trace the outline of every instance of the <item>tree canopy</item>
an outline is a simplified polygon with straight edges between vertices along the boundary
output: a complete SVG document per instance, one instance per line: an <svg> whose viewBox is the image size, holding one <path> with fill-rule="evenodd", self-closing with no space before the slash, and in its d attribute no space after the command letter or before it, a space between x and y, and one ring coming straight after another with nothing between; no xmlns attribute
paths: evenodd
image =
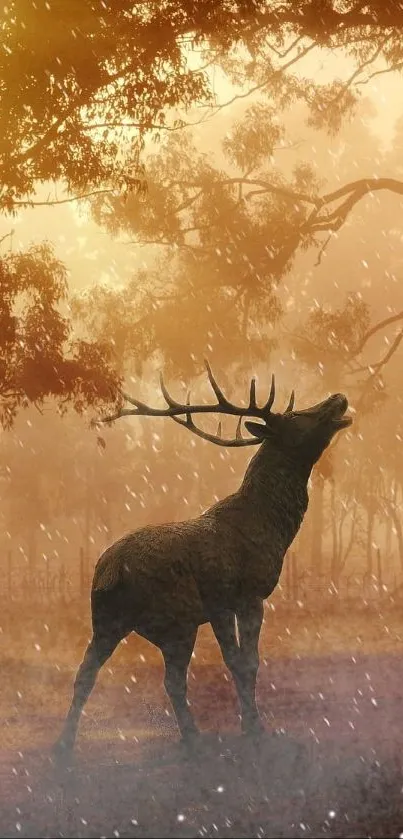
<svg viewBox="0 0 403 839"><path fill-rule="evenodd" d="M392 0L365 3L324 0L281 0L145 0L141 2L90 0L16 0L5 6L1 14L2 50L0 74L2 138L0 143L1 207L10 210L33 198L38 182L62 180L72 194L99 189L119 189L142 185L141 153L146 135L181 129L185 122L183 113L193 105L206 105L205 119L224 105L215 101L211 70L217 66L236 85L244 87L242 98L259 89L274 96L279 106L301 98L309 105L311 121L337 131L343 116L354 108L360 88L372 74L400 69L403 59L403 9ZM316 50L342 54L349 60L353 70L345 80L337 79L319 85L304 76L304 57Z"/></svg>
<svg viewBox="0 0 403 839"><path fill-rule="evenodd" d="M289 172L277 166L276 149L286 146L285 121L290 105L303 107L308 126L335 134L359 106L364 85L375 75L400 70L403 65L403 10L393 2L349 2L325 0L246 0L174 0L106 3L101 0L39 0L35 4L20 0L5 6L1 14L2 38L0 108L3 130L0 143L1 207L7 213L31 205L88 198L95 220L113 234L154 245L162 254L151 269L137 274L124 294L100 288L74 304L74 312L84 319L93 339L67 345L73 323L59 312L64 293L48 301L51 257L49 250L9 256L3 260L6 330L2 355L8 422L25 399L40 402L49 393L78 407L108 390L114 375L106 365L105 343L119 366L130 349L138 367L155 352L163 352L172 372L185 373L183 337L191 334L191 354L196 358L210 348L223 358L266 359L283 309L278 290L300 251L317 245L319 262L331 236L339 233L363 198L385 191L403 194L399 173L374 174L368 159L368 171L328 189L312 165L301 161ZM192 141L189 125L207 122L230 103L255 97L243 118L237 120L222 145L223 165L207 160ZM305 61L311 55L343 55L347 69L344 77L321 82L305 73ZM233 86L234 94L228 101L217 101L214 85L215 69ZM64 185L67 197L37 200L37 186L50 183ZM19 328L11 331L16 315L11 310L28 290L34 303L19 316ZM148 139L160 140L161 148L154 155ZM8 272L13 274L13 296L7 293ZM16 364L19 349L26 354L24 364ZM48 358L51 342L57 349L53 361ZM35 277L49 277L39 290Z"/></svg>
<svg viewBox="0 0 403 839"><path fill-rule="evenodd" d="M68 272L49 243L4 252L0 261L0 423L14 429L1 440L3 527L21 541L20 515L24 507L26 552L46 547L54 519L70 533L74 519L88 550L91 529L100 540L132 524L195 513L236 485L246 458L210 448L209 453L184 430L155 419L129 430L125 424L96 447L75 416L58 423L50 413L35 427L34 410L53 397L61 411L71 404L79 413L100 401L109 401L124 376L128 392L155 404L158 397L152 385L156 362L165 369L171 392L185 395L184 382L203 395L203 382L195 380L207 353L228 396L243 399L252 368L265 378L272 363L278 373L276 409L280 410L285 389L297 385L297 406L323 397L323 391L345 389L359 414L351 432L338 442L340 457L322 462L316 499L304 533L311 534L312 557L318 555L318 534L331 544L331 579L337 580L353 548L366 552L367 568L372 568L375 517L386 529L385 545L393 544L392 519L403 562L403 539L396 512L402 497L402 433L399 356L403 339L399 265L401 260L402 126L396 121L394 142L385 150L370 127L374 107L365 98L373 80L403 70L403 9L396 2L343 0L124 0L12 0L0 13L1 36L0 75L0 209L5 219L29 206L80 202L107 236L114 236L133 256L134 267L128 283L98 283L78 296L69 286ZM197 134L222 120L209 154ZM57 454L44 475L37 472L58 433ZM381 315L372 303L371 283L386 292ZM307 277L316 271L322 290L315 297ZM266 380L258 382L258 399L266 394ZM313 62L323 62L325 72L315 75ZM23 405L32 406L23 419L16 414ZM146 246L146 263L140 267L141 247ZM382 415L382 437L373 419ZM319 528L314 515L325 507ZM338 495L331 483L337 472Z"/></svg>
<svg viewBox="0 0 403 839"><path fill-rule="evenodd" d="M61 410L70 402L79 413L88 405L113 400L119 380L110 365L110 347L101 341L88 341L73 337L71 319L68 312L62 313L59 307L67 298L66 268L55 256L50 245L42 244L22 253L8 253L0 261L0 423L7 427L12 424L19 407L34 403L39 409L47 397L55 397Z"/></svg>

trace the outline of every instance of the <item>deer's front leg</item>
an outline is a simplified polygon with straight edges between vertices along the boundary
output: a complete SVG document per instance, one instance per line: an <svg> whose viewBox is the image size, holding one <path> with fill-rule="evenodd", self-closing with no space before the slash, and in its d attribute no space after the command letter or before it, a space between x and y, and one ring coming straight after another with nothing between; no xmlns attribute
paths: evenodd
<svg viewBox="0 0 403 839"><path fill-rule="evenodd" d="M263 602L259 597L248 602L243 603L236 613L239 636L238 685L238 690L242 707L242 730L247 734L256 734L262 732L264 729L260 719L256 703L256 682L259 665L258 643L263 617Z"/></svg>
<svg viewBox="0 0 403 839"><path fill-rule="evenodd" d="M259 663L258 654L258 642L263 615L263 604L261 600L254 600L244 604L237 612L238 629L240 642L238 643L236 632L235 612L227 610L211 616L210 621L215 635L220 646L224 661L233 676L241 706L242 722L242 728L245 733L255 733L262 729L256 704L255 693L257 671Z"/></svg>

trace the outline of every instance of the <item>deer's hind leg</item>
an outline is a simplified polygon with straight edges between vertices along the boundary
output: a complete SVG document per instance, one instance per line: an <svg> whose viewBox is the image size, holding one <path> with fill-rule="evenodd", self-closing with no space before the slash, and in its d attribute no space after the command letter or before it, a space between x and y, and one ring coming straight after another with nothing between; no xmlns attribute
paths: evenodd
<svg viewBox="0 0 403 839"><path fill-rule="evenodd" d="M82 662L77 672L74 687L73 697L63 729L53 748L55 758L67 757L73 749L80 719L83 708L95 684L98 673L103 665L112 654L122 639L128 633L114 629L109 634L105 633L100 634L95 632L92 639L87 648Z"/></svg>

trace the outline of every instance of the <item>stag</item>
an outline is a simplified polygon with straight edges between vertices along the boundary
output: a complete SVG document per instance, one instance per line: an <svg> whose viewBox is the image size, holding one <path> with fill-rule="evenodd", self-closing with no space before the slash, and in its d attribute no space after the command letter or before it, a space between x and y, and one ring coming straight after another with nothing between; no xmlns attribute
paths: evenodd
<svg viewBox="0 0 403 839"><path fill-rule="evenodd" d="M251 382L248 407L240 407L231 403L221 391L206 361L208 377L217 400L213 405L190 405L190 395L184 405L171 398L161 376L161 388L167 407L153 408L124 394L129 405L105 420L110 423L122 416L167 416L200 437L220 446L231 447L260 446L250 461L240 488L233 494L215 504L199 517L183 522L147 526L126 535L105 550L95 568L91 594L93 635L75 679L73 698L63 730L55 746L57 756L68 753L73 749L82 709L94 685L98 672L123 638L135 631L161 649L165 665L165 687L173 708L182 738L187 743L192 743L199 733L187 703L187 672L199 625L210 622L225 663L233 677L241 707L242 731L255 736L263 729L254 694L259 663L258 644L263 615L263 601L275 590L281 571L285 554L297 533L308 505L307 485L312 468L337 432L352 422L345 414L349 403L344 395L336 394L309 409L294 411L294 391L284 413L271 412L275 397L275 381L273 375L268 401L258 408L254 378ZM195 414L211 413L239 417L234 439L223 439L220 424L216 435L203 431L193 420ZM241 425L243 418L251 418L244 423L249 437L242 436Z"/></svg>

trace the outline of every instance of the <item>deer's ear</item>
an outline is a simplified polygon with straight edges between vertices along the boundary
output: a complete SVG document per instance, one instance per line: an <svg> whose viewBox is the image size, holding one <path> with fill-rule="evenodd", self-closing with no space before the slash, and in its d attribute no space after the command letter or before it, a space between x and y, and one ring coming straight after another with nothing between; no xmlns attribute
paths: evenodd
<svg viewBox="0 0 403 839"><path fill-rule="evenodd" d="M245 421L245 426L248 431L254 436L262 440L272 436L272 430L266 425L258 423L251 421Z"/></svg>

